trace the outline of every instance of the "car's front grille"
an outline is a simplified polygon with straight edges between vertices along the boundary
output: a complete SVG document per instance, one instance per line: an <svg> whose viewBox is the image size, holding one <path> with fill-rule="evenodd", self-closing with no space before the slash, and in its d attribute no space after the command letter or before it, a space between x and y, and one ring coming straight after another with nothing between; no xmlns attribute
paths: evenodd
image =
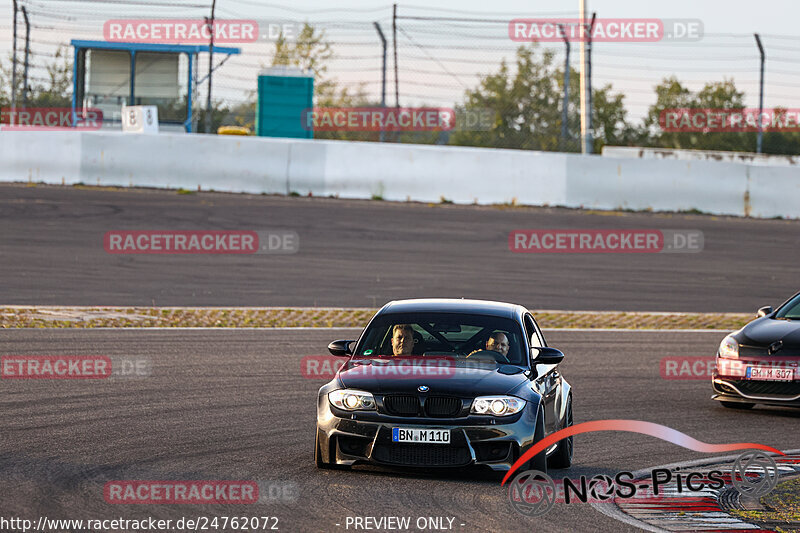
<svg viewBox="0 0 800 533"><path fill-rule="evenodd" d="M763 357L768 355L768 347L746 346L740 345L738 355L739 353L739 358L754 357Z"/></svg>
<svg viewBox="0 0 800 533"><path fill-rule="evenodd" d="M765 381L742 380L733 382L736 388L744 394L751 395L786 396L790 397L800 395L800 382L775 382Z"/></svg>
<svg viewBox="0 0 800 533"><path fill-rule="evenodd" d="M468 464L471 460L471 456L467 448L461 447L455 447L446 445L424 444L400 444L395 443L378 445L374 449L372 458L377 461L388 464L411 466L460 466Z"/></svg>
<svg viewBox="0 0 800 533"><path fill-rule="evenodd" d="M425 411L428 416L433 417L450 417L457 416L460 412L462 408L462 401L458 398L433 396L426 399L425 404Z"/></svg>
<svg viewBox="0 0 800 533"><path fill-rule="evenodd" d="M384 397L383 402L386 411L390 414L398 416L417 416L419 413L420 402L418 396L408 395L388 395Z"/></svg>

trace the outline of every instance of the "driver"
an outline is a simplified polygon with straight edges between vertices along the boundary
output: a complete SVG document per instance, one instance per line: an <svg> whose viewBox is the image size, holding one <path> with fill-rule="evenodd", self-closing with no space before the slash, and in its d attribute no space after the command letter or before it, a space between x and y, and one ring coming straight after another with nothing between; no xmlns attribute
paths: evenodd
<svg viewBox="0 0 800 533"><path fill-rule="evenodd" d="M509 349L509 342L507 336L502 332L497 331L491 334L487 340L485 347L485 350L494 351L506 356ZM483 350L473 350L467 357L475 353Z"/></svg>
<svg viewBox="0 0 800 533"><path fill-rule="evenodd" d="M392 329L392 344L393 356L407 355L411 355L414 347L414 338L412 325L406 324L395 324Z"/></svg>

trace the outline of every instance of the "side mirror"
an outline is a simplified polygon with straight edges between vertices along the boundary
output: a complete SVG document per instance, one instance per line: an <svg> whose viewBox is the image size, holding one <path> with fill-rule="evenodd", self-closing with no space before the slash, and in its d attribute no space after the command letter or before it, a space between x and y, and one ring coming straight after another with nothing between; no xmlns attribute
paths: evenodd
<svg viewBox="0 0 800 533"><path fill-rule="evenodd" d="M349 340L337 340L332 342L328 345L328 349L331 354L335 356L347 356L352 355L349 344L355 341Z"/></svg>
<svg viewBox="0 0 800 533"><path fill-rule="evenodd" d="M562 362L564 358L563 352L554 348L548 347L540 347L536 348L531 348L531 357L534 364L556 365Z"/></svg>
<svg viewBox="0 0 800 533"><path fill-rule="evenodd" d="M771 306L765 306L760 308L759 308L757 312L757 317L763 317L772 313L773 311L773 307Z"/></svg>

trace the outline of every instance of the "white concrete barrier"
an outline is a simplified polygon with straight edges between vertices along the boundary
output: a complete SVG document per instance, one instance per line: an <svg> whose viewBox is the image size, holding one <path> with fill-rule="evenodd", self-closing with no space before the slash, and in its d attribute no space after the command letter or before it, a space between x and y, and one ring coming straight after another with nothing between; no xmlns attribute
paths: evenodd
<svg viewBox="0 0 800 533"><path fill-rule="evenodd" d="M81 181L80 167L82 135L71 132L42 132L4 131L0 134L0 181L32 181L37 182L74 184Z"/></svg>
<svg viewBox="0 0 800 533"><path fill-rule="evenodd" d="M332 195L350 198L381 197L388 200L439 202L442 198L458 203L511 203L607 209L699 210L708 213L763 217L800 217L800 168L792 166L772 167L726 162L615 158L559 153L443 146L179 134L131 135L114 132L5 132L0 133L0 181L30 181L52 183L163 187L257 193Z"/></svg>
<svg viewBox="0 0 800 533"><path fill-rule="evenodd" d="M380 196L387 200L412 200L438 202L443 198L458 203L507 203L515 201L532 204L562 204L565 200L564 154L510 150L491 150L461 147L446 147L426 145L363 143L346 143L335 141L315 141L327 147L327 155L324 193L352 197Z"/></svg>
<svg viewBox="0 0 800 533"><path fill-rule="evenodd" d="M800 218L800 171L791 172L782 167L750 166L748 170L748 181L747 190L749 198L749 215L754 217L767 218L779 217L792 218Z"/></svg>
<svg viewBox="0 0 800 533"><path fill-rule="evenodd" d="M178 134L138 135L119 133L92 132L76 134L83 137L81 148L81 181L90 185L120 185L196 189L199 184L204 189L238 192L286 193L286 189L290 143L285 141L265 143L256 138L235 136L182 135Z"/></svg>
<svg viewBox="0 0 800 533"><path fill-rule="evenodd" d="M614 208L641 210L684 211L694 209L716 214L745 215L746 167L738 164L721 162L664 160L619 159L574 155L569 158L567 174L567 205L605 209Z"/></svg>
<svg viewBox="0 0 800 533"><path fill-rule="evenodd" d="M800 156L787 155L762 154L751 152L744 152L722 151L643 147L604 146L601 153L603 157L618 158L667 159L689 161L718 161L767 166L800 166Z"/></svg>

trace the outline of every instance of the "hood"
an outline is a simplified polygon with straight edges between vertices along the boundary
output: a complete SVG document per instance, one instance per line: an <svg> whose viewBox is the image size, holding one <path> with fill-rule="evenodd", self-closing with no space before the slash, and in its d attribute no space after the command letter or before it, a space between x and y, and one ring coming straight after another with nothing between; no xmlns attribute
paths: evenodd
<svg viewBox="0 0 800 533"><path fill-rule="evenodd" d="M784 320L762 317L745 326L736 337L740 344L745 347L765 349L777 341L782 341L782 347L773 355L800 355L800 320Z"/></svg>
<svg viewBox="0 0 800 533"><path fill-rule="evenodd" d="M468 364L464 361L449 359L432 360L428 358L352 359L339 370L338 377L344 387L362 390L375 394L398 393L419 394L418 387L423 385L429 387L428 394L440 394L464 397L507 393L529 379L522 368L514 365L492 364Z"/></svg>

